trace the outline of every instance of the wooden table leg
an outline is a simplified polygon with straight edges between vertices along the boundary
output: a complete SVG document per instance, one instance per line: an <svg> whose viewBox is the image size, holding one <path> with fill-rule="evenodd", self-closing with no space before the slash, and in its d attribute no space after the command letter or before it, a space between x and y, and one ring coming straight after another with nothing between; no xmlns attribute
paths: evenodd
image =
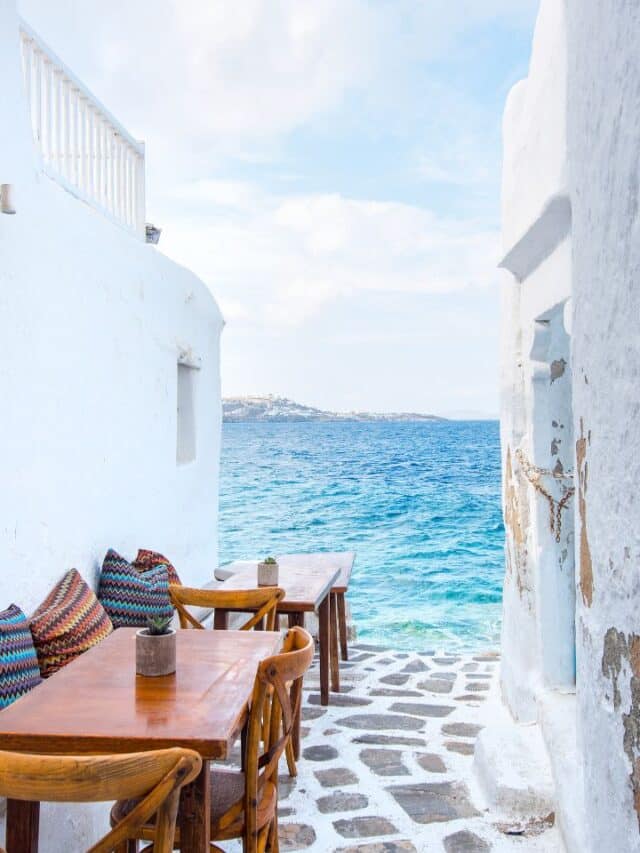
<svg viewBox="0 0 640 853"><path fill-rule="evenodd" d="M331 690L334 692L340 692L340 680L338 650L338 624L337 601L337 595L330 592L330 659L331 681Z"/></svg>
<svg viewBox="0 0 640 853"><path fill-rule="evenodd" d="M342 661L348 661L347 630L345 596L343 592L339 592L337 596L338 617L341 655Z"/></svg>
<svg viewBox="0 0 640 853"><path fill-rule="evenodd" d="M8 799L7 803L6 824L6 847L7 853L37 853L38 846L40 803Z"/></svg>
<svg viewBox="0 0 640 853"><path fill-rule="evenodd" d="M329 704L329 679L330 657L330 593L328 593L318 608L319 630L320 688L321 705L325 706Z"/></svg>
<svg viewBox="0 0 640 853"><path fill-rule="evenodd" d="M210 836L211 816L211 794L209 761L204 760L200 774L193 782L183 788L179 812L180 840L180 847L181 853L209 853L211 840Z"/></svg>
<svg viewBox="0 0 640 853"><path fill-rule="evenodd" d="M226 630L228 627L228 611L217 608L214 611L214 621L213 625L214 629L221 630Z"/></svg>
<svg viewBox="0 0 640 853"><path fill-rule="evenodd" d="M293 724L291 739L295 761L299 760L300 756L300 742L301 712L301 702ZM297 626L304 628L305 622L305 616L303 611L299 612L291 612L287 613L288 625L290 629Z"/></svg>
<svg viewBox="0 0 640 853"><path fill-rule="evenodd" d="M291 628L298 626L304 628L305 624L305 619L304 612L291 612L287 614L288 620L288 627Z"/></svg>

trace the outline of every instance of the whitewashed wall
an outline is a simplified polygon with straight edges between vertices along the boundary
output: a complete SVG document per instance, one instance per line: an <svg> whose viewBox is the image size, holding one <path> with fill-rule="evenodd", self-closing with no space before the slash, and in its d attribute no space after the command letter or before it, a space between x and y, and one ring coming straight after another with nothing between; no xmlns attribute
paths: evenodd
<svg viewBox="0 0 640 853"><path fill-rule="evenodd" d="M549 503L527 476L526 463L551 471L560 462L570 475L573 455L572 443L562 434L571 432L571 415L552 399L562 385L570 382L569 364L561 377L552 373L551 364L562 361L549 337L551 323L564 327L564 304L571 294L570 206L567 195L566 128L566 32L564 2L546 0L542 4L536 30L529 77L516 85L509 97L504 118L503 234L506 274L503 289L503 326L502 433L505 517L507 530L507 568L504 592L503 646L503 694L514 716L522 722L537 720L536 693L546 685L573 681L573 660L557 661L558 652L565 644L560 634L566 618L551 609L571 598L573 590L572 541L557 543L549 522ZM558 572L564 573L564 589L556 587L555 556L566 551L568 555ZM555 499L561 483L543 475L539 485ZM562 519L566 540L572 507L570 501Z"/></svg>
<svg viewBox="0 0 640 853"><path fill-rule="evenodd" d="M203 282L75 198L39 172L28 126L19 61L15 0L0 0L0 182L14 185L17 215L0 215L0 483L0 608L14 601L28 613L67 569L74 567L94 583L104 551L111 546L132 558L139 546L162 550L174 561L185 581L197 583L211 578L217 559L217 517L220 416L219 340L223 322L213 297ZM42 851L82 850L97 831L87 816L103 812L63 808L64 819L44 815ZM177 464L177 379L179 359L200 366L193 376L196 459L189 464Z"/></svg>
<svg viewBox="0 0 640 853"><path fill-rule="evenodd" d="M640 428L640 218L639 214L640 148L640 66L638 59L640 8L636 0L622 0L613 4L570 0L569 57L569 154L571 166L571 192L574 199L574 358L576 366L574 402L578 458L581 474L580 509L577 528L580 590L578 598L578 701L590 850L640 851Z"/></svg>
<svg viewBox="0 0 640 853"><path fill-rule="evenodd" d="M504 285L502 437L505 469L505 513L507 540L503 644L503 693L516 723L537 723L545 740L555 785L555 811L569 851L636 853L640 850L640 579L640 502L636 497L640 480L640 442L637 425L640 408L640 67L637 60L640 14L637 2L626 0L613 4L576 0L542 0L529 77L512 91L505 116L504 222L505 266L511 273ZM548 533L545 500L531 488L513 448L520 448L532 461L545 457L549 441L576 491L565 507L560 543ZM577 661L575 696L572 689L574 648ZM550 410L562 413L549 423Z"/></svg>

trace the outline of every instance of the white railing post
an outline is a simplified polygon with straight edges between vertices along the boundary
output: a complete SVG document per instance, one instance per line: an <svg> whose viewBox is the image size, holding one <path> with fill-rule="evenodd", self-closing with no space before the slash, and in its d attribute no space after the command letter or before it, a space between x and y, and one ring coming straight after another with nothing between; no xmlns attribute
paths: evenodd
<svg viewBox="0 0 640 853"><path fill-rule="evenodd" d="M45 171L66 188L144 239L145 235L145 144L135 140L29 26L22 20L20 28L23 74L35 145L41 155Z"/></svg>
<svg viewBox="0 0 640 853"><path fill-rule="evenodd" d="M145 237L146 205L145 192L146 185L145 180L145 156L144 143L140 143L141 151L135 155L135 231L143 240Z"/></svg>

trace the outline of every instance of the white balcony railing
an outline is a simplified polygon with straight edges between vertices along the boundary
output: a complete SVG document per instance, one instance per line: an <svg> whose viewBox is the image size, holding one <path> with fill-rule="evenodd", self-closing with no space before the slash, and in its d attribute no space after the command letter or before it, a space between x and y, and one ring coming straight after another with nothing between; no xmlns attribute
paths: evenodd
<svg viewBox="0 0 640 853"><path fill-rule="evenodd" d="M135 140L25 22L21 21L20 32L24 77L35 144L41 155L45 171L67 189L145 239L145 155L144 144Z"/></svg>

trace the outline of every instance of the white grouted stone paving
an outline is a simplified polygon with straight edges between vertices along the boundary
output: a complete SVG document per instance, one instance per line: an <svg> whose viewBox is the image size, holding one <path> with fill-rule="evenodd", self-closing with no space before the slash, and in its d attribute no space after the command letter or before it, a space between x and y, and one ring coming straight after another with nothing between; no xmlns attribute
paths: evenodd
<svg viewBox="0 0 640 853"><path fill-rule="evenodd" d="M485 810L472 773L474 740L479 730L499 713L498 656L494 653L473 655L411 654L383 650L360 643L351 648L351 661L341 665L342 693L332 694L329 708L319 706L317 662L305 680L302 752L297 780L281 775L280 798L280 847L282 851L361 853L409 853L417 851L443 851L447 853L553 853L564 850L556 828L545 825L519 826Z"/></svg>

